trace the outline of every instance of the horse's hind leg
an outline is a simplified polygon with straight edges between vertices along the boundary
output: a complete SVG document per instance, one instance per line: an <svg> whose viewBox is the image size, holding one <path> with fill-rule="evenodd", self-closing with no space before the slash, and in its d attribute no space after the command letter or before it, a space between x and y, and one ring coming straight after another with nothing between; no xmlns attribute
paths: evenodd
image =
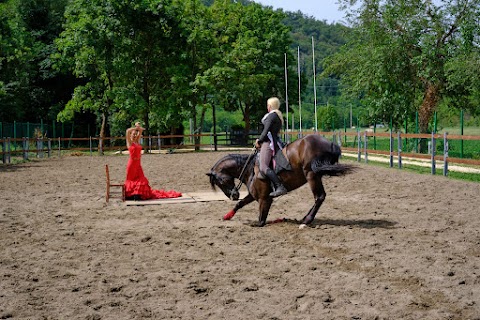
<svg viewBox="0 0 480 320"><path fill-rule="evenodd" d="M314 219L319 209L324 201L326 197L326 193L320 176L316 176L312 171L307 174L307 180L315 198L315 203L308 212L303 219L302 223L307 225L311 223Z"/></svg>
<svg viewBox="0 0 480 320"><path fill-rule="evenodd" d="M228 220L232 219L238 210L242 208L246 205L249 204L255 200L251 194L249 193L247 196L238 202L237 203L233 209L223 216L223 220Z"/></svg>

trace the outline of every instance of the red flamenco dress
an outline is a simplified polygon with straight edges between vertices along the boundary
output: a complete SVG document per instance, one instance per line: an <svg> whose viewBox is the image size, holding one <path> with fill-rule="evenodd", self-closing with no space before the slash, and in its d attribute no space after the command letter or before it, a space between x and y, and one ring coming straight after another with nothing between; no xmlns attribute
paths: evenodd
<svg viewBox="0 0 480 320"><path fill-rule="evenodd" d="M142 146L136 143L133 143L129 148L130 155L126 170L125 190L127 199L137 199L146 200L151 199L172 198L181 197L182 193L172 190L168 191L162 190L156 190L151 188L148 180L145 176L141 164L141 158Z"/></svg>

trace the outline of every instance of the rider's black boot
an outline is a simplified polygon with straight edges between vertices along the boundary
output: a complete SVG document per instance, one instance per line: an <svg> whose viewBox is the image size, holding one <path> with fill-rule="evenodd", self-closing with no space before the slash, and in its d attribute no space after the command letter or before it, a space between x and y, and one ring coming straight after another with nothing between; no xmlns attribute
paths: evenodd
<svg viewBox="0 0 480 320"><path fill-rule="evenodd" d="M287 190L278 177L274 171L270 168L268 168L265 173L268 178L270 179L274 186L274 191L269 194L272 197L277 197L285 194L288 192Z"/></svg>

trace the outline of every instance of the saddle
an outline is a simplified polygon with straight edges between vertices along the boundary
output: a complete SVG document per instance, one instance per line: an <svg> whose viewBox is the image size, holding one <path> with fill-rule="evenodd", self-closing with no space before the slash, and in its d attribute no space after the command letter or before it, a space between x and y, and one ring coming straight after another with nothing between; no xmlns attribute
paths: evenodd
<svg viewBox="0 0 480 320"><path fill-rule="evenodd" d="M286 156L286 146L284 146L280 152L277 152L272 159L272 167L277 174L282 171L286 170L288 171L292 170L291 165L287 157Z"/></svg>
<svg viewBox="0 0 480 320"><path fill-rule="evenodd" d="M286 170L288 171L292 170L291 165L287 157L286 156L286 149L288 145L284 145L282 149L273 156L269 166L271 168L275 171L276 174ZM256 164L258 165L260 157L260 155L258 152L256 159Z"/></svg>

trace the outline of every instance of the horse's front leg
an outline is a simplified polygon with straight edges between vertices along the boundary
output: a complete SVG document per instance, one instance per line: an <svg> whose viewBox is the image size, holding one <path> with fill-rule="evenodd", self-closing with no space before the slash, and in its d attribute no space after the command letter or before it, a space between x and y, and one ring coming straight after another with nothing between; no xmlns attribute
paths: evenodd
<svg viewBox="0 0 480 320"><path fill-rule="evenodd" d="M251 194L249 193L247 196L238 202L237 203L233 209L223 216L223 220L229 220L233 218L237 211L246 205L249 204L255 200Z"/></svg>
<svg viewBox="0 0 480 320"><path fill-rule="evenodd" d="M307 179L315 198L315 203L308 212L303 219L302 223L306 225L311 224L314 219L317 213L320 208L326 197L326 193L322 182L321 177L315 176L313 172L308 172Z"/></svg>
<svg viewBox="0 0 480 320"><path fill-rule="evenodd" d="M262 227L266 225L266 221L269 213L270 208L273 202L273 198L272 197L268 197L259 200L259 216L258 227Z"/></svg>

